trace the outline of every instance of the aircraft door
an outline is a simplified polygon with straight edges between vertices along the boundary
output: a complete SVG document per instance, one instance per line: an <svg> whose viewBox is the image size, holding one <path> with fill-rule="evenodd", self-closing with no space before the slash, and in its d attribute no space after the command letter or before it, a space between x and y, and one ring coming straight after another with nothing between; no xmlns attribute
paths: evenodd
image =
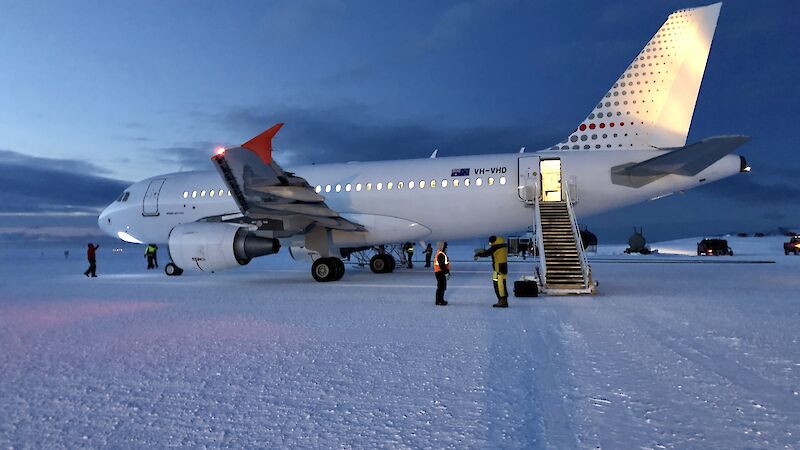
<svg viewBox="0 0 800 450"><path fill-rule="evenodd" d="M538 176L540 160L539 156L524 156L518 158L518 195L521 200L529 203L533 203L536 190L535 187L539 180Z"/></svg>
<svg viewBox="0 0 800 450"><path fill-rule="evenodd" d="M142 216L159 216L158 203L159 194L166 180L162 178L160 179L155 179L151 181L148 187L143 200L143 209Z"/></svg>
<svg viewBox="0 0 800 450"><path fill-rule="evenodd" d="M561 163L560 159L545 159L540 161L540 166L542 193L542 201L547 202L551 201L558 202L562 201L562 182Z"/></svg>

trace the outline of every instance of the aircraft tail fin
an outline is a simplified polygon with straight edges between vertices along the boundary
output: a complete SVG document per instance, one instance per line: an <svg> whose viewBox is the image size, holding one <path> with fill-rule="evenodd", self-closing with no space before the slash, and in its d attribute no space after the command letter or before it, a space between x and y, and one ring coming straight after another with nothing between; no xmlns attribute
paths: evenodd
<svg viewBox="0 0 800 450"><path fill-rule="evenodd" d="M702 7L679 10L671 14L659 30L650 40L592 111L571 135L550 149L572 150L641 148L645 147L666 148L684 147L686 140L722 3L716 3Z"/></svg>

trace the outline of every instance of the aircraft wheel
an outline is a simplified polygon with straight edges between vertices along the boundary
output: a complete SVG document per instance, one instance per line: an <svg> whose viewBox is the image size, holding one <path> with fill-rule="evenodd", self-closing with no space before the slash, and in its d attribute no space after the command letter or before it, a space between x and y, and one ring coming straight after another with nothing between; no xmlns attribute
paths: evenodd
<svg viewBox="0 0 800 450"><path fill-rule="evenodd" d="M335 265L332 258L318 258L312 265L311 271L314 279L319 282L325 282L332 281L335 277L336 272Z"/></svg>
<svg viewBox="0 0 800 450"><path fill-rule="evenodd" d="M396 267L396 261L394 257L390 255L386 254L387 255L383 255L386 257L387 265L386 273L390 273L393 272Z"/></svg>
<svg viewBox="0 0 800 450"><path fill-rule="evenodd" d="M334 268L334 275L331 281L337 281L341 279L345 273L345 265L341 259L337 258L329 258L332 260Z"/></svg>
<svg viewBox="0 0 800 450"><path fill-rule="evenodd" d="M370 260L370 268L372 272L377 274L380 273L386 273L389 266L389 261L384 254L375 254Z"/></svg>
<svg viewBox="0 0 800 450"><path fill-rule="evenodd" d="M183 272L183 270L181 269L173 263L168 263L164 268L166 275L171 276L180 276Z"/></svg>

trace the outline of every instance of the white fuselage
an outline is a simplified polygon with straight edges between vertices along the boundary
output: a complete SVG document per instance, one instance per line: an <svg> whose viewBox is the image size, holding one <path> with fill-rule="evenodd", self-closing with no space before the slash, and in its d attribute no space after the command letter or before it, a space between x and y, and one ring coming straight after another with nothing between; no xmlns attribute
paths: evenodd
<svg viewBox="0 0 800 450"><path fill-rule="evenodd" d="M568 186L578 217L584 217L705 184L740 172L740 158L730 154L693 177L669 175L637 189L611 183L610 168L621 164L641 162L663 152L648 150L571 151L543 151L527 154L518 153L316 165L293 167L291 171L304 178L314 187L318 186L328 206L350 220L365 226L367 233L334 232L333 244L340 247L426 240L454 240L524 232L532 225L532 212L521 199L520 186L537 176L538 159L561 159L563 185ZM147 179L129 186L127 201L116 201L103 211L98 220L99 226L110 235L134 242L164 244L175 225L194 222L207 218L241 214L217 171L173 173ZM164 179L163 184L155 199L144 200L152 181ZM469 169L458 176L451 176L461 169ZM143 208L149 208L151 214L143 215Z"/></svg>

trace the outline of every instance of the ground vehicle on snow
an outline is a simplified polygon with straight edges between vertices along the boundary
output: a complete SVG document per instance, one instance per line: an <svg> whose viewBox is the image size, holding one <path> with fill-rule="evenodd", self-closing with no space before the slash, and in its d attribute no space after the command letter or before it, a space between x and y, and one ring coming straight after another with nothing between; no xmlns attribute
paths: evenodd
<svg viewBox="0 0 800 450"><path fill-rule="evenodd" d="M697 256L715 256L724 255L733 256L734 252L728 245L727 239L712 239L706 238L697 243Z"/></svg>
<svg viewBox="0 0 800 450"><path fill-rule="evenodd" d="M794 235L790 240L790 241L783 244L785 255L792 253L796 255L800 254L800 235Z"/></svg>

